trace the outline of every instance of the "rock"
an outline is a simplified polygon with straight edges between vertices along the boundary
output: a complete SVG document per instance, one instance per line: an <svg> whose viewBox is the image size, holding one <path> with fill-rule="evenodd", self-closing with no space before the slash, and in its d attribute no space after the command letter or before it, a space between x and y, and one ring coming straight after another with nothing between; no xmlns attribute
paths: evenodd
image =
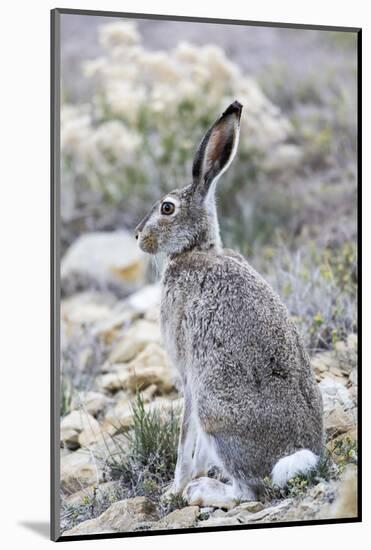
<svg viewBox="0 0 371 550"><path fill-rule="evenodd" d="M318 353L313 356L311 360L312 367L315 372L325 372L330 370L338 365L338 361L336 353L332 351L323 351L325 352Z"/></svg>
<svg viewBox="0 0 371 550"><path fill-rule="evenodd" d="M317 354L312 358L311 363L313 369L316 374L319 373L327 372L329 369L328 361L327 360L327 356L323 357L324 354Z"/></svg>
<svg viewBox="0 0 371 550"><path fill-rule="evenodd" d="M120 434L113 436L106 433L102 430L101 436L92 448L92 452L99 462L107 462L107 460L111 461L114 459L120 460L124 460L129 451L129 442L125 434Z"/></svg>
<svg viewBox="0 0 371 550"><path fill-rule="evenodd" d="M132 402L128 401L127 402L123 401L123 402L107 412L107 413L102 424L102 430L112 435L116 434L120 431L126 430L133 425L133 417Z"/></svg>
<svg viewBox="0 0 371 550"><path fill-rule="evenodd" d="M78 442L80 447L89 447L93 444L97 442L101 439L102 435L101 427L98 425L99 426L95 429L93 431L90 427L82 431L78 436Z"/></svg>
<svg viewBox="0 0 371 550"><path fill-rule="evenodd" d="M261 521L265 523L268 522L275 521L290 507L292 503L292 499L287 499L276 505L265 508L255 513L250 513L245 511L241 511L236 517L240 520L241 523L253 523Z"/></svg>
<svg viewBox="0 0 371 550"><path fill-rule="evenodd" d="M152 343L147 345L143 351L138 354L136 358L129 363L116 363L111 367L111 371L101 377L100 382L103 389L113 392L121 389L135 392L139 389L142 390L152 385L156 385L159 391L165 394L171 392L174 388L174 383L172 373L167 364L166 356L164 351L157 343Z"/></svg>
<svg viewBox="0 0 371 550"><path fill-rule="evenodd" d="M102 340L107 344L112 344L119 336L123 327L127 327L134 321L136 317L132 310L126 309L122 310L117 307L111 311L111 315L108 317L103 319L95 324L92 328L92 335L97 337Z"/></svg>
<svg viewBox="0 0 371 550"><path fill-rule="evenodd" d="M150 384L146 389L141 392L144 403L147 403L152 401L154 397L154 396L157 392L158 388L157 388L156 384Z"/></svg>
<svg viewBox="0 0 371 550"><path fill-rule="evenodd" d="M135 370L143 367L162 366L168 368L168 363L166 354L163 348L159 344L155 343L150 343L129 363L129 367Z"/></svg>
<svg viewBox="0 0 371 550"><path fill-rule="evenodd" d="M93 485L80 490L70 495L65 499L65 503L69 505L78 505L83 504L85 499L91 500L95 497L100 498L111 495L115 495L118 491L120 487L120 481L111 481L105 482L97 486Z"/></svg>
<svg viewBox="0 0 371 550"><path fill-rule="evenodd" d="M327 505L318 515L318 517L327 519L334 518L352 518L357 517L358 509L357 489L358 485L357 474L357 467L354 465L349 465L343 473L341 479L336 483L335 498L332 504Z"/></svg>
<svg viewBox="0 0 371 550"><path fill-rule="evenodd" d="M323 407L325 412L331 411L337 406L341 406L345 410L352 408L354 405L352 400L348 389L339 381L329 377L325 377L319 384L319 387L321 391L323 400Z"/></svg>
<svg viewBox="0 0 371 550"><path fill-rule="evenodd" d="M167 363L167 358L163 349L157 343L151 343L146 346L143 351L139 353L135 359L129 363L128 367L129 375L127 379L126 387L135 392L137 388L144 389L151 385L155 384L161 393L168 393L174 389L174 385L172 373Z"/></svg>
<svg viewBox="0 0 371 550"><path fill-rule="evenodd" d="M151 523L159 519L155 504L146 497L136 497L136 498L119 501L113 504L102 514L99 517L85 521L73 528L63 533L64 536L74 535L91 534L114 532L126 532L135 530L140 525Z"/></svg>
<svg viewBox="0 0 371 550"><path fill-rule="evenodd" d="M66 323L74 325L90 325L108 319L112 314L112 309L115 303L115 299L112 294L93 291L86 291L84 292L80 292L62 300L61 303L61 317Z"/></svg>
<svg viewBox="0 0 371 550"><path fill-rule="evenodd" d="M109 410L102 425L102 430L106 431L112 435L120 431L129 429L133 423L133 402L124 402L110 411ZM172 400L160 397L144 405L145 412L154 412L164 419L171 411L180 411L182 404L182 399Z"/></svg>
<svg viewBox="0 0 371 550"><path fill-rule="evenodd" d="M146 314L148 310L150 310L156 307L159 307L160 303L161 290L160 285L156 284L148 285L144 287L138 291L130 295L126 302L128 307L133 310L137 313L142 314Z"/></svg>
<svg viewBox="0 0 371 550"><path fill-rule="evenodd" d="M257 501L253 501L249 502L246 502L239 505L226 513L227 517L231 517L242 512L256 513L264 509L264 505L261 502Z"/></svg>
<svg viewBox="0 0 371 550"><path fill-rule="evenodd" d="M160 308L159 306L155 306L147 310L144 316L144 319L148 321L153 322L160 324Z"/></svg>
<svg viewBox="0 0 371 550"><path fill-rule="evenodd" d="M93 485L98 485L103 478L103 473L91 454L83 450L79 450L67 455L61 456L60 476L61 488L66 494L74 493L85 487Z"/></svg>
<svg viewBox="0 0 371 550"><path fill-rule="evenodd" d="M354 425L354 420L353 415L349 412L344 411L341 406L338 406L324 414L324 424L327 435L329 439L331 439L340 434L348 432Z"/></svg>
<svg viewBox="0 0 371 550"><path fill-rule="evenodd" d="M126 332L123 338L113 349L109 357L109 362L114 363L127 362L131 360L150 343L160 343L160 330L159 325L145 320L139 320Z"/></svg>
<svg viewBox="0 0 371 550"><path fill-rule="evenodd" d="M125 300L117 302L111 311L110 316L96 322L92 330L93 335L100 337L108 344L112 343L120 335L120 331L131 324L142 315L146 320L159 324L159 314L155 317L151 314L152 308L159 312L160 289L159 285L147 285L138 291L132 294Z"/></svg>
<svg viewBox="0 0 371 550"><path fill-rule="evenodd" d="M113 366L109 372L101 376L98 381L100 387L104 390L110 392L115 392L119 390L126 390L125 385L127 380L128 374L128 367L126 363L118 363Z"/></svg>
<svg viewBox="0 0 371 550"><path fill-rule="evenodd" d="M317 499L321 497L326 494L327 487L326 483L322 482L320 482L309 490L308 495L310 497L314 499Z"/></svg>
<svg viewBox="0 0 371 550"><path fill-rule="evenodd" d="M358 385L358 372L357 368L354 368L351 372L349 377L349 381L351 385L356 386Z"/></svg>
<svg viewBox="0 0 371 550"><path fill-rule="evenodd" d="M61 432L61 440L66 447L67 448L71 450L75 450L79 447L78 436L79 436L79 432L71 428L64 428Z"/></svg>
<svg viewBox="0 0 371 550"><path fill-rule="evenodd" d="M111 371L101 376L98 381L100 387L104 390L110 392L115 392L119 390L125 390L124 384L126 383L127 377L127 364L123 363L124 364L116 363L112 369L111 365Z"/></svg>
<svg viewBox="0 0 371 550"><path fill-rule="evenodd" d="M358 338L357 334L353 333L352 333L347 336L347 345L348 349L357 351L358 346Z"/></svg>
<svg viewBox="0 0 371 550"><path fill-rule="evenodd" d="M80 445L80 436L81 432L84 432L86 438L96 436L100 430L99 424L95 418L90 414L82 410L75 410L62 418L60 428L60 436L61 440L68 448L75 449Z"/></svg>
<svg viewBox="0 0 371 550"><path fill-rule="evenodd" d="M81 392L74 396L72 400L71 406L72 408L81 407L85 411L94 416L95 416L100 412L110 403L110 399L102 393L96 392L90 391L92 392Z"/></svg>
<svg viewBox="0 0 371 550"><path fill-rule="evenodd" d="M226 517L227 513L225 510L219 509L221 508L215 509L213 508L214 511L213 512L211 515L211 517L215 518L219 518Z"/></svg>
<svg viewBox="0 0 371 550"><path fill-rule="evenodd" d="M194 527L196 523L199 512L199 506L189 506L184 508L176 510L167 515L157 522L152 526L152 530L182 529Z"/></svg>
<svg viewBox="0 0 371 550"><path fill-rule="evenodd" d="M346 342L342 341L339 341L335 343L334 347L336 351L342 353L346 352L347 348L347 346Z"/></svg>
<svg viewBox="0 0 371 550"><path fill-rule="evenodd" d="M340 379L341 380L349 376L356 357L353 349L348 347L347 342L340 341L335 344L335 351L326 351L315 355L311 360L312 367L316 376L317 380L321 380L325 376L332 376Z"/></svg>
<svg viewBox="0 0 371 550"><path fill-rule="evenodd" d="M125 296L139 288L144 282L148 261L143 252L141 252L133 236L125 231L115 232L92 232L81 236L70 246L61 262L61 286L63 295L71 295L79 290L93 287L105 290L110 289L120 296Z"/></svg>
<svg viewBox="0 0 371 550"><path fill-rule="evenodd" d="M240 521L236 517L214 516L216 517L212 516L205 520L199 521L198 520L197 527L201 528L206 527L228 526L233 525L240 525Z"/></svg>

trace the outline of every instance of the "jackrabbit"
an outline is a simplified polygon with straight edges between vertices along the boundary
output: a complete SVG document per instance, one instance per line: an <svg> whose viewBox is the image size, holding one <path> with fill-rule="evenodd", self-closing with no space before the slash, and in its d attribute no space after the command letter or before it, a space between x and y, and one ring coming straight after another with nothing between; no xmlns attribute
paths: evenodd
<svg viewBox="0 0 371 550"><path fill-rule="evenodd" d="M184 404L175 477L169 492L182 495L192 504L231 507L236 500L256 499L263 477L271 475L274 484L283 487L291 477L314 468L321 453L323 444L322 401L303 343L285 307L272 289L239 253L222 248L214 195L217 180L233 161L238 143L242 105L235 100L212 126L201 141L194 158L191 184L182 189L170 192L157 202L135 230L141 250L151 254L166 253L167 264L162 277L161 326L164 343L171 361L178 371L184 397ZM229 479L226 483L206 476L210 465L218 465Z"/></svg>

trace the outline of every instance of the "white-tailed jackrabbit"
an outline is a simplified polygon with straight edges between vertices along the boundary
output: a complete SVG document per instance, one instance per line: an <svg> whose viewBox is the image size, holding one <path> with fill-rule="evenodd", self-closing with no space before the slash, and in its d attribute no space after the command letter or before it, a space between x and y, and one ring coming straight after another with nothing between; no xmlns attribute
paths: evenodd
<svg viewBox="0 0 371 550"><path fill-rule="evenodd" d="M167 263L162 279L161 322L164 343L169 356L181 377L184 405L175 476L170 492L181 494L192 504L230 507L236 499L251 499L256 497L262 478L271 474L274 483L282 487L294 475L306 472L315 466L321 453L323 443L322 402L303 343L285 307L272 289L239 253L222 248L214 195L217 180L231 163L237 149L242 105L235 101L211 127L201 142L194 159L191 184L184 188L170 192L155 204L136 230L136 236L143 251L153 254L160 252L167 254ZM226 483L207 477L208 468L213 464L221 467L230 482Z"/></svg>

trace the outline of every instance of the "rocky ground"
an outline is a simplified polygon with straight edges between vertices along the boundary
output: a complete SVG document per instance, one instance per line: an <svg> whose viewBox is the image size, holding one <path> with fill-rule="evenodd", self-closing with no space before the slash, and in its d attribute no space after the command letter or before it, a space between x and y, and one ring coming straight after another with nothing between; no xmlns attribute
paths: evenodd
<svg viewBox="0 0 371 550"><path fill-rule="evenodd" d="M159 324L159 285L144 285L146 261L128 235L121 233L112 236L91 234L88 241L77 241L65 256L62 265L62 285L64 296L61 306L61 421L60 428L61 450L61 527L64 535L219 526L292 521L340 517L354 517L357 513L356 495L357 339L356 334L349 334L345 341L338 341L331 350L315 354L312 359L313 368L323 396L327 446L326 456L317 471L306 478L296 477L285 492L279 492L267 484L267 496L264 502L241 502L230 510L189 506L182 499L165 504L159 497L171 478L177 436L167 438L166 449L160 432L170 430L169 417L177 419L182 400L161 343ZM138 430L139 423L147 431L159 430L155 452L156 470L147 461L145 469L134 461L146 452L147 458L153 450L144 447L154 441L150 432L148 441ZM92 261L84 263L83 258L92 254L101 259L97 268ZM119 239L116 256L113 245L107 246L106 238ZM121 246L126 246L125 262L121 253ZM82 290L87 279L91 290ZM140 390L140 412L138 416L138 390ZM166 462L166 469L158 468Z"/></svg>

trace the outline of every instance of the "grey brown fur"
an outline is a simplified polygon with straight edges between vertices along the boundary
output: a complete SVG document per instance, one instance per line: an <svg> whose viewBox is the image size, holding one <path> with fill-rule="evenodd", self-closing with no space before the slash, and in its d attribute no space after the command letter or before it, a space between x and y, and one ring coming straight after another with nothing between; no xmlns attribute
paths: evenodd
<svg viewBox="0 0 371 550"><path fill-rule="evenodd" d="M255 488L263 477L270 474L278 460L301 449L308 449L317 455L321 455L323 440L321 399L302 340L285 307L272 289L241 255L221 247L214 197L215 182L232 161L238 143L239 123L242 106L235 101L207 133L196 154L191 185L172 192L158 202L137 228L137 236L142 249L148 253L166 252L168 259L162 279L161 323L164 343L171 360L179 373L185 398L182 432L180 437L178 462L173 491L181 492L193 476L207 472L207 464L217 460L243 496ZM161 215L161 205L168 200L175 203L175 212L170 215ZM196 440L203 448L203 453L194 450ZM196 471L189 464L189 460L197 461Z"/></svg>

